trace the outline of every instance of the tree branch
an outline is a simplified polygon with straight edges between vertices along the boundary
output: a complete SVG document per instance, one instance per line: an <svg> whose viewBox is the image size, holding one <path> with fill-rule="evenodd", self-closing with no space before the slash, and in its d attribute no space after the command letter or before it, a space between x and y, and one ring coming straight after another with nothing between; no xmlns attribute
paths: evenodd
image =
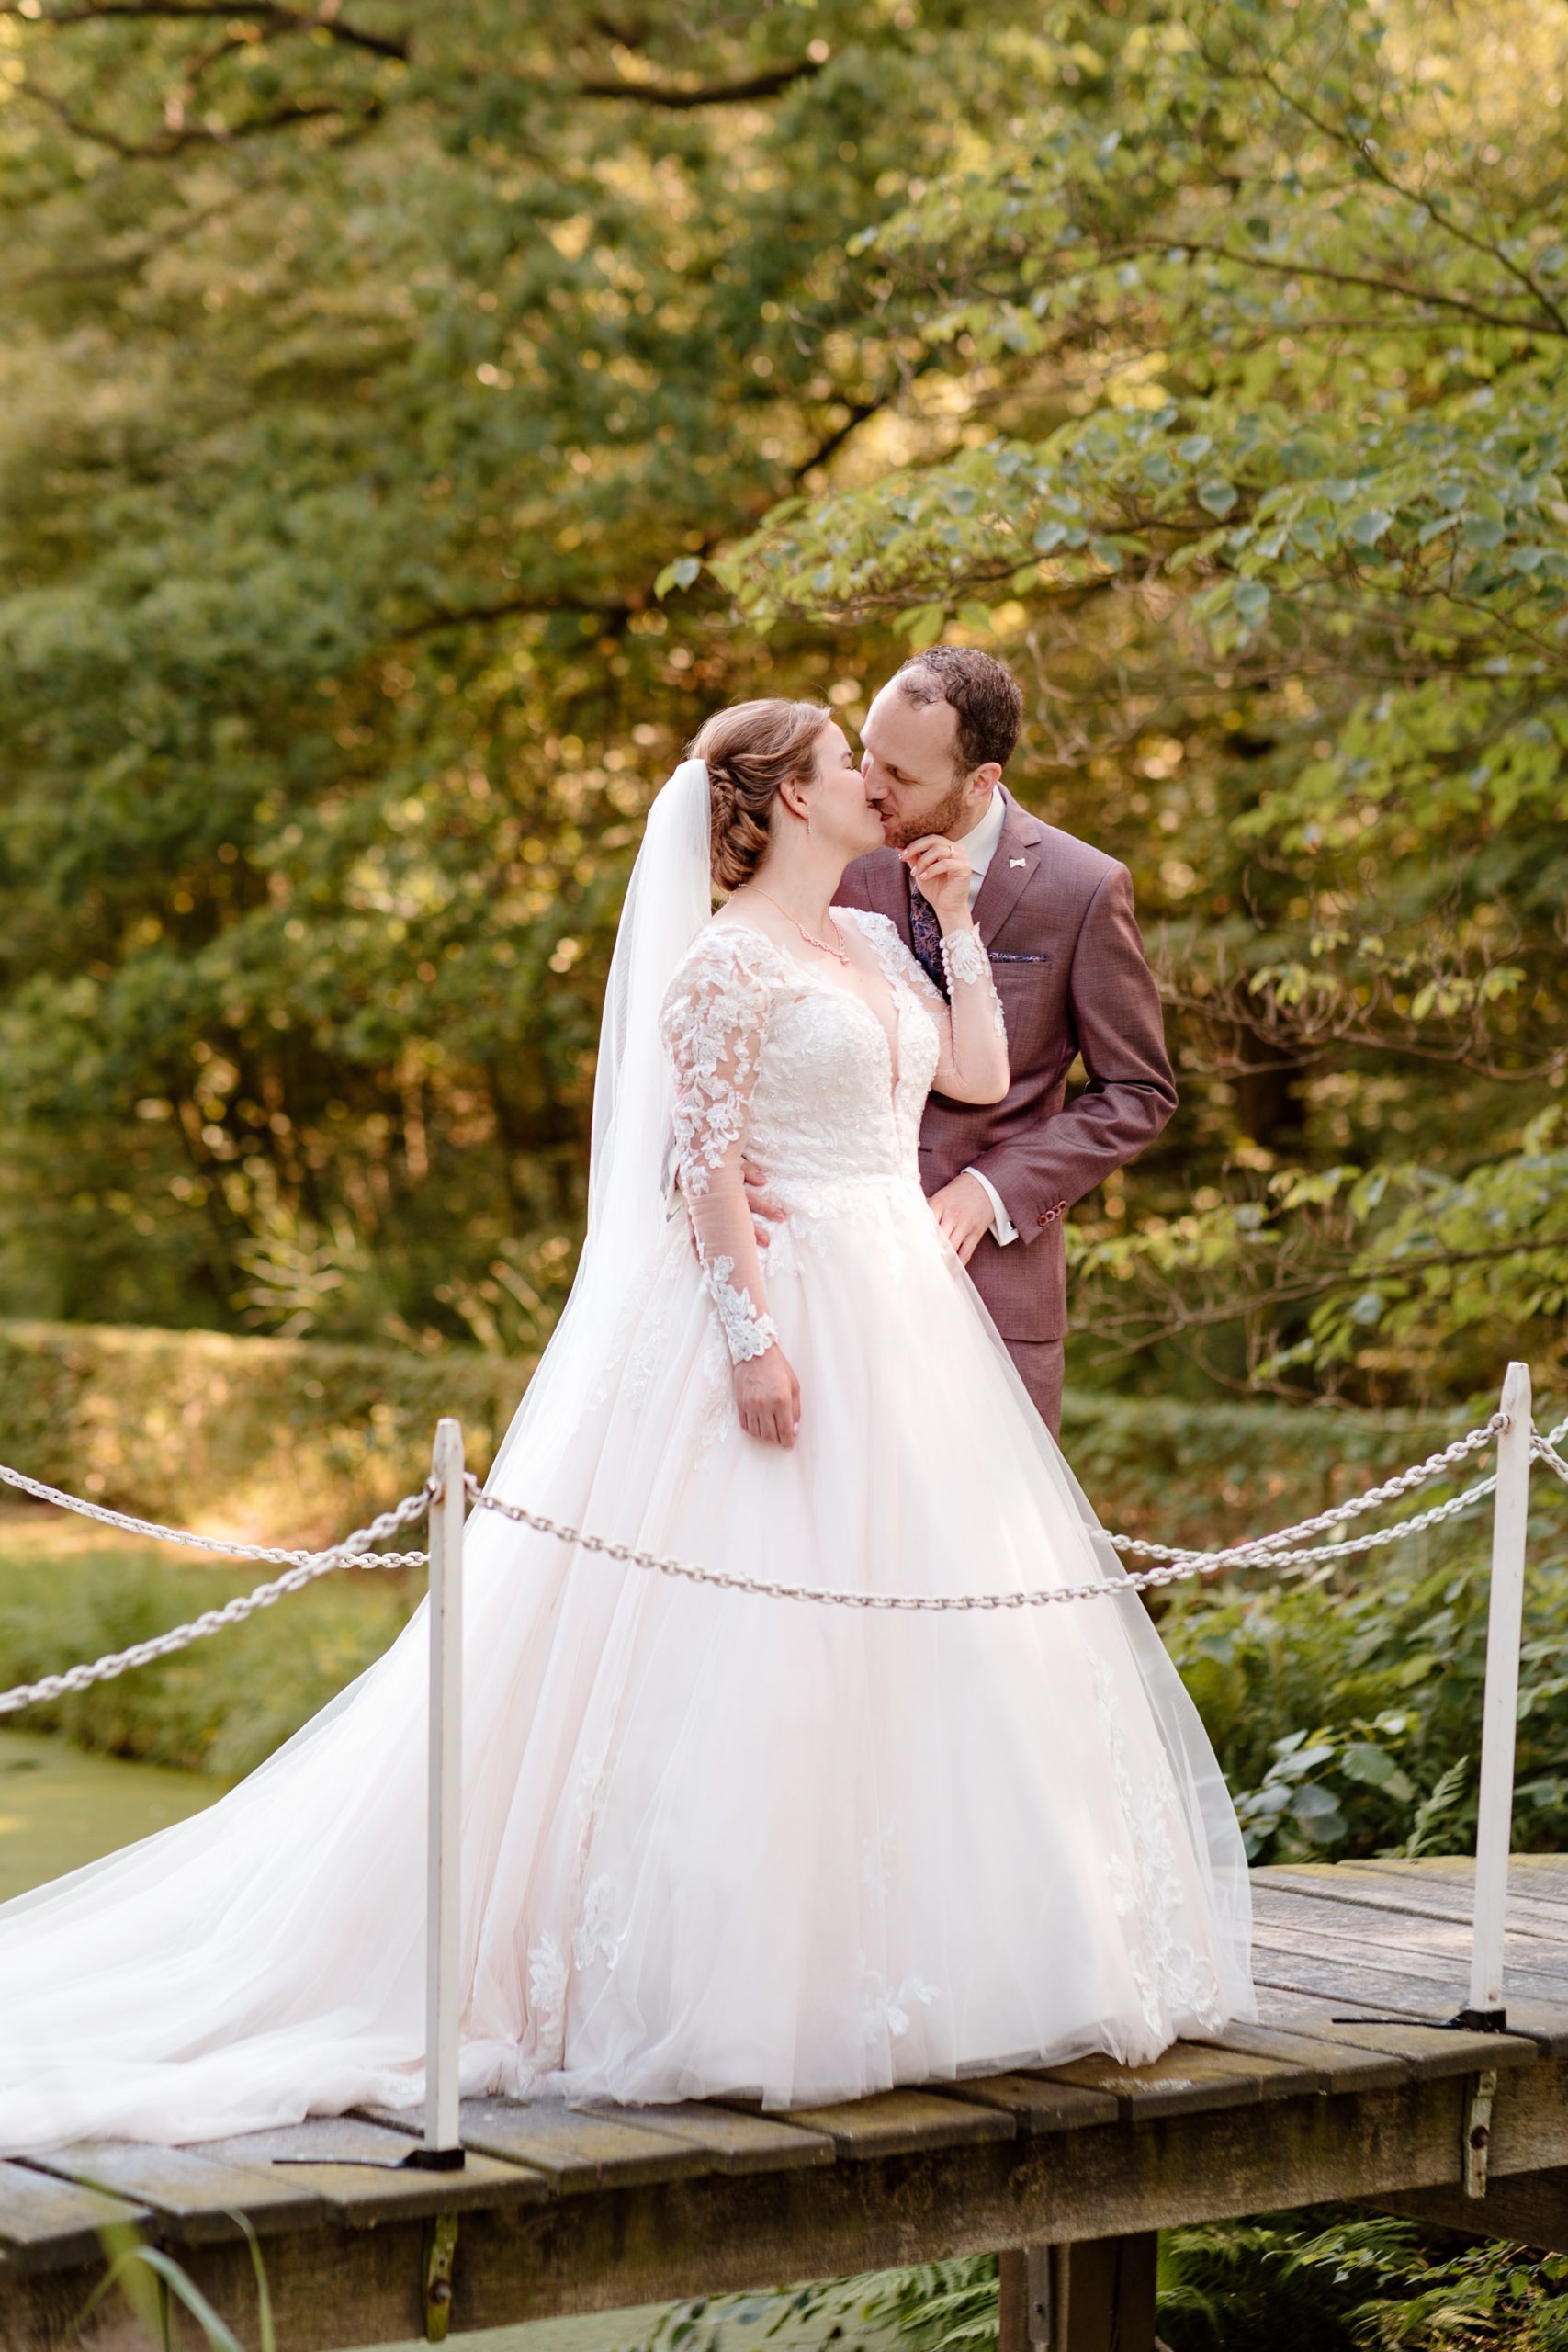
<svg viewBox="0 0 1568 2352"><path fill-rule="evenodd" d="M380 100L367 98L357 112L341 101L296 102L237 124L215 128L203 123L179 126L157 140L145 142L129 141L105 124L92 122L77 115L65 100L31 78L19 86L18 95L34 99L52 113L73 135L105 148L127 161L162 161L197 145L225 147L237 144L254 136L288 129L311 120L338 119L364 125L379 118L383 110Z"/></svg>
<svg viewBox="0 0 1568 2352"><path fill-rule="evenodd" d="M582 77L573 85L578 95L592 97L629 100L680 112L770 96L820 72L824 62L805 59L739 80L683 89L653 83L642 83L615 75Z"/></svg>
<svg viewBox="0 0 1568 2352"><path fill-rule="evenodd" d="M150 17L174 22L217 17L267 25L276 31L326 32L332 39L386 58L406 61L410 51L406 35L383 35L345 21L330 4L312 10L288 8L275 0L254 0L254 6L231 0L105 0L105 5L96 5L96 0L80 0L34 15L20 0L0 0L0 17L21 17L33 24L59 26Z"/></svg>

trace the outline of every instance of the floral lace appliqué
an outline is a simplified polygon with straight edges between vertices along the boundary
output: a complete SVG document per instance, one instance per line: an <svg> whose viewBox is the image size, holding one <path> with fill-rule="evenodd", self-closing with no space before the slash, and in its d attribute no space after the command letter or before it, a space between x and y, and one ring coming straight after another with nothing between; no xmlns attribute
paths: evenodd
<svg viewBox="0 0 1568 2352"><path fill-rule="evenodd" d="M546 2067L564 2065L565 2012L568 1971L566 1958L553 1934L547 1932L528 1948L528 1994L541 2064Z"/></svg>
<svg viewBox="0 0 1568 2352"><path fill-rule="evenodd" d="M1176 1795L1168 1770L1135 1779L1128 1765L1124 1730L1115 1701L1112 1676L1105 1657L1094 1653L1090 1660L1100 1724L1111 1763L1111 1778L1129 1836L1132 1858L1111 1856L1106 1866L1118 1917L1136 1916L1139 1928L1130 1944L1129 1962L1149 2035L1157 2040L1168 2034L1168 2018L1194 2018L1206 2029L1216 2030L1225 2021L1218 1980L1211 1961L1176 1933L1182 1892L1172 1826Z"/></svg>
<svg viewBox="0 0 1568 2352"><path fill-rule="evenodd" d="M768 985L748 963L747 935L733 926L703 933L677 974L660 1012L660 1035L675 1069L674 1135L682 1188L688 1199L699 1199L707 1189L710 1174L743 1131L747 1099L757 1069L768 1004Z"/></svg>
<svg viewBox="0 0 1568 2352"><path fill-rule="evenodd" d="M1005 1020L999 996L994 985L989 961L979 933L973 928L952 934L943 934L941 942L942 961L950 995L958 983L982 983L990 996L993 1027L998 1035L1006 1038Z"/></svg>
<svg viewBox="0 0 1568 2352"><path fill-rule="evenodd" d="M578 1971L584 1972L600 1960L613 1974L629 1930L624 1926L617 1931L613 1925L615 1905L615 1885L608 1875L599 1874L590 1882L583 1895L580 1918L572 1937L572 1957Z"/></svg>
<svg viewBox="0 0 1568 2352"><path fill-rule="evenodd" d="M777 1329L771 1317L758 1314L748 1289L732 1285L729 1278L734 1271L734 1259L721 1254L704 1268L707 1287L717 1311L732 1364L762 1356L777 1339Z"/></svg>
<svg viewBox="0 0 1568 2352"><path fill-rule="evenodd" d="M890 1993L880 1972L867 1970L863 1997L863 2024L866 2041L876 2048L885 2039L900 2040L909 2031L912 2008L917 2005L929 2007L940 1998L940 1988L913 1973L905 1976Z"/></svg>

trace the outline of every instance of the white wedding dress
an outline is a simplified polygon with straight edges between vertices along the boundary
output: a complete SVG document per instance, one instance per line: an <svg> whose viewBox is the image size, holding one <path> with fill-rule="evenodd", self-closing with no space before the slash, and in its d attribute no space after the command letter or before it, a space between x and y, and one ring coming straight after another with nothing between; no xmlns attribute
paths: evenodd
<svg viewBox="0 0 1568 2352"><path fill-rule="evenodd" d="M701 930L664 991L660 1018L683 1189L703 1244L699 1264L684 1211L665 1218L561 1424L499 1458L491 1488L605 1536L772 1582L932 1594L1103 1583L1104 1597L997 1611L885 1612L714 1590L570 1548L479 1510L466 1542L461 2076L464 2091L659 2101L735 2091L779 2107L1100 2051L1134 2061L1254 2011L1246 1861L1230 1800L1193 1706L919 1190L915 1145L946 1007L885 918L856 914L886 975L897 1044L864 1000L732 920ZM0 2154L88 2133L191 2141L423 2092L424 1607L383 1657L260 1769L208 1811L0 1908ZM754 1441L737 1426L730 1365L776 1332L800 1382L803 1420L793 1450ZM759 1261L737 1165L743 1142L788 1214Z"/></svg>

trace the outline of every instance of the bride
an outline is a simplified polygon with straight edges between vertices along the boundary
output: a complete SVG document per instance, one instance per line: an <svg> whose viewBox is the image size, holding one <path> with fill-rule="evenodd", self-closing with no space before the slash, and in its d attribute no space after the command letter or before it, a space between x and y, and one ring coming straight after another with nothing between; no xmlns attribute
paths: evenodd
<svg viewBox="0 0 1568 2352"><path fill-rule="evenodd" d="M496 1457L487 1490L601 1535L761 1580L926 1596L1093 1584L1105 1590L1049 1608L891 1612L716 1590L570 1548L481 1508L466 1532L460 2075L463 2091L658 2101L738 2092L776 2108L1099 2052L1146 2061L1178 2037L1253 2015L1247 1868L1233 1808L1194 1707L919 1189L915 1142L928 1091L985 1102L1009 1084L1003 1018L968 908L968 861L936 836L903 853L941 922L950 1007L884 917L829 908L844 866L883 838L843 733L818 706L771 699L713 717L652 806L615 946L595 1088L588 1238L568 1310ZM207 1811L0 1907L0 2154L88 2134L190 2142L423 2094L424 1607L387 1653L248 1778ZM744 1150L784 1214L760 1246L741 1180Z"/></svg>

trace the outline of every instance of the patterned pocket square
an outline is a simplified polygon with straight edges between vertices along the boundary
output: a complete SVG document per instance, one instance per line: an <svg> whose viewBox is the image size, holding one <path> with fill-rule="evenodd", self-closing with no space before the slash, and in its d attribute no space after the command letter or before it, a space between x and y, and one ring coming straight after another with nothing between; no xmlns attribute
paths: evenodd
<svg viewBox="0 0 1568 2352"><path fill-rule="evenodd" d="M1048 953L1035 953L989 950L989 959L993 964L1001 963L1037 965L1047 965L1052 959Z"/></svg>

